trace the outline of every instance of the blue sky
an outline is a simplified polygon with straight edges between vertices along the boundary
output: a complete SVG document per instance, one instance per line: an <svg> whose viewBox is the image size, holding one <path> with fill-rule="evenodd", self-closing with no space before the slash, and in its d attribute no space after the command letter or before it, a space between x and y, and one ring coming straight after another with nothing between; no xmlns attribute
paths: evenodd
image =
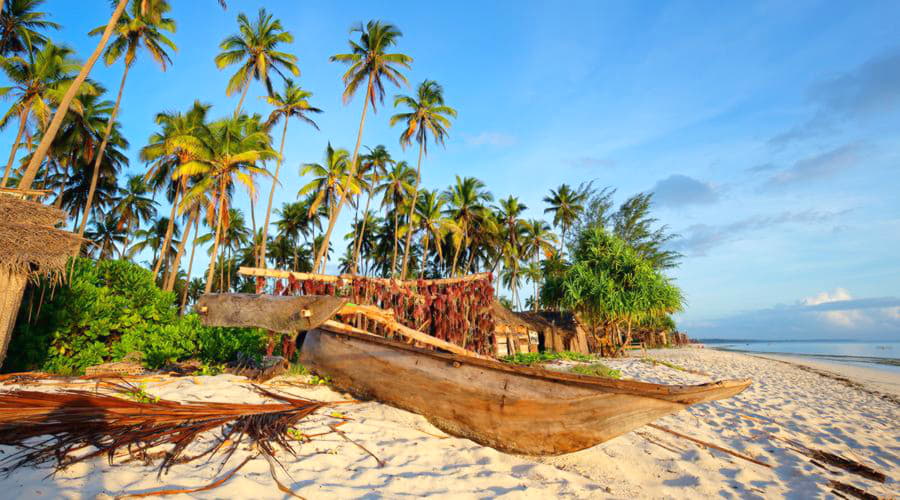
<svg viewBox="0 0 900 500"><path fill-rule="evenodd" d="M300 82L325 112L317 119L322 131L293 122L289 134L282 187L276 195L276 206L295 198L301 163L320 160L327 142L350 149L354 141L362 101L340 103L342 66L327 62L330 55L346 51L347 29L355 22L376 18L392 22L404 31L399 48L416 59L407 76L413 85L428 77L444 84L447 101L460 112L445 149L434 148L424 163L423 185L444 188L457 174L480 177L497 196L518 195L529 207L529 217L543 217L542 198L551 187L588 181L617 188L617 202L639 191L656 191L658 218L682 236L673 245L686 256L674 276L690 303L679 319L682 327L694 337L900 339L900 173L900 42L895 33L900 4L886 1L696 2L445 2L332 2L266 1L265 5L296 36L291 51L299 56ZM223 94L230 72L217 70L212 61L220 41L235 30L235 17L241 10L253 16L263 1L231 0L225 12L212 0L175 0L172 16L179 22L173 66L165 74L144 56L130 75L120 115L133 157L154 129L152 118L160 110L184 110L196 97L214 105L214 116L229 114L238 101ZM109 16L106 0L49 0L46 7L65 28L55 36L86 57L96 42L85 34ZM414 151L400 151L397 129L388 127L388 103L367 121L363 144L386 144L397 158L414 160ZM92 76L114 90L122 68L97 66ZM247 109L267 113L258 84L249 95ZM0 147L7 147L16 131L8 129L0 135ZM141 173L145 166L133 160L129 173ZM346 233L348 217L336 233Z"/></svg>

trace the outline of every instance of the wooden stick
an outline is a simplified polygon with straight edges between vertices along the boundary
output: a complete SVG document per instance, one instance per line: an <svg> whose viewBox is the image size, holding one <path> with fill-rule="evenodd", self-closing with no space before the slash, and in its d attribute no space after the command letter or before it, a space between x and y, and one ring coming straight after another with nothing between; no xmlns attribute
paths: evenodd
<svg viewBox="0 0 900 500"><path fill-rule="evenodd" d="M748 461L756 464L770 468L772 467L771 465L760 461L753 458L731 450L729 450L720 446L697 439L658 425L650 423L648 426L658 430L663 431L699 444L722 452Z"/></svg>
<svg viewBox="0 0 900 500"><path fill-rule="evenodd" d="M339 280L349 281L355 279L359 279L377 283L390 284L407 287L418 286L420 282L417 280L396 280L384 278L379 278L345 274L338 276L270 269L266 269L243 266L239 268L238 273L246 276L251 276L277 278L287 278L291 276L298 280L316 280L328 282L336 282ZM420 281L424 285L444 285L475 281L488 278L491 273L479 273L457 278L449 278L425 280Z"/></svg>
<svg viewBox="0 0 900 500"><path fill-rule="evenodd" d="M455 354L483 359L492 359L461 347L455 344L438 339L420 331L405 326L393 319L392 313L373 306L364 306L353 304L346 304L339 310L338 314L353 314L360 313L377 323L401 335L416 341L442 349ZM358 332L369 334L369 332L353 328ZM331 322L327 321L323 324L327 326L331 326ZM345 324L337 323L343 327L349 327Z"/></svg>

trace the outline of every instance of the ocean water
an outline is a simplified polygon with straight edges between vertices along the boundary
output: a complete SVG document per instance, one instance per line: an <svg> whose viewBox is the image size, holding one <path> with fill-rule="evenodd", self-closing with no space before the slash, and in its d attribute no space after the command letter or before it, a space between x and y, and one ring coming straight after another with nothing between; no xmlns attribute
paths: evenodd
<svg viewBox="0 0 900 500"><path fill-rule="evenodd" d="M900 373L900 342L821 341L781 341L747 340L706 339L701 341L709 347L731 351L795 355L858 365Z"/></svg>

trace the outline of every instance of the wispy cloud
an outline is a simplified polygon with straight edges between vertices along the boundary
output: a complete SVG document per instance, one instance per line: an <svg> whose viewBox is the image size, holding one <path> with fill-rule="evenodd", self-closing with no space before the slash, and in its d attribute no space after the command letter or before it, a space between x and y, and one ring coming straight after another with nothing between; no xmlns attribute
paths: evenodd
<svg viewBox="0 0 900 500"><path fill-rule="evenodd" d="M799 160L792 166L775 174L765 183L764 188L776 188L794 184L800 184L819 179L830 177L842 171L857 165L866 151L866 147L858 143L851 143L826 152Z"/></svg>
<svg viewBox="0 0 900 500"><path fill-rule="evenodd" d="M784 212L773 215L758 215L749 217L727 224L720 225L696 224L688 227L680 232L682 236L671 243L670 248L691 256L705 256L712 248L740 239L748 233L771 228L776 226L793 223L816 224L830 221L847 212L820 212L811 210L802 212Z"/></svg>
<svg viewBox="0 0 900 500"><path fill-rule="evenodd" d="M601 158L586 156L581 156L583 157L572 158L565 161L569 164L577 167L588 168L609 168L615 166L615 161L607 158Z"/></svg>
<svg viewBox="0 0 900 500"><path fill-rule="evenodd" d="M515 137L509 134L491 131L485 131L476 135L464 134L463 138L466 143L473 146L481 146L508 147L513 145L517 142Z"/></svg>
<svg viewBox="0 0 900 500"><path fill-rule="evenodd" d="M849 72L822 80L812 85L808 92L809 100L815 108L811 118L769 139L770 145L780 147L794 141L816 136L835 130L841 122L848 120L858 121L900 110L900 47L890 52L871 59Z"/></svg>
<svg viewBox="0 0 900 500"><path fill-rule="evenodd" d="M719 195L717 190L712 184L695 179L686 175L674 174L667 178L658 181L652 190L654 194L654 201L661 206L678 207L695 204L711 204L719 201Z"/></svg>

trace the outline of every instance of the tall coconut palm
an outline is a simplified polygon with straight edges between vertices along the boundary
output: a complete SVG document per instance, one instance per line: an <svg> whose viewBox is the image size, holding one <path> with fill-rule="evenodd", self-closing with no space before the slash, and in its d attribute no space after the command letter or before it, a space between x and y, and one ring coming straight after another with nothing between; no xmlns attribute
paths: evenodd
<svg viewBox="0 0 900 500"><path fill-rule="evenodd" d="M540 292L538 283L540 276L540 271L541 267L539 262L542 253L547 257L551 256L553 252L553 246L557 241L556 235L551 232L550 227L547 223L541 220L534 219L529 221L524 221L522 225L522 255L525 260L529 262L525 272L526 276L534 284L534 310L537 311L538 299Z"/></svg>
<svg viewBox="0 0 900 500"><path fill-rule="evenodd" d="M71 56L75 53L68 48L46 43L40 51L27 58L16 56L0 59L0 68L12 85L0 88L0 95L14 99L12 105L0 121L0 128L5 128L15 117L19 120L18 131L12 146L0 187L6 187L13 164L30 118L39 129L46 128L54 106L58 104L73 80L72 76L81 64ZM88 82L81 89L82 93L96 94L100 91ZM72 111L80 112L80 101L75 99Z"/></svg>
<svg viewBox="0 0 900 500"><path fill-rule="evenodd" d="M281 140L272 185L269 196L263 228L263 236L257 264L266 267L266 249L268 237L268 232L275 190L278 183L280 168L283 162L284 145L289 121L291 117L299 119L319 130L318 125L307 115L311 113L322 113L321 109L312 106L308 99L312 96L311 92L303 90L291 80L287 79L282 93L274 93L266 101L275 108L270 114L266 123L266 127L273 127L280 119L284 121Z"/></svg>
<svg viewBox="0 0 900 500"><path fill-rule="evenodd" d="M79 93L82 84L87 78L95 62L99 58L111 35L129 0L118 0L114 10L98 43L89 59L85 62L76 78L68 88L58 106L52 120L44 132L40 142L31 158L17 187L22 190L29 190L50 148L75 96Z"/></svg>
<svg viewBox="0 0 900 500"><path fill-rule="evenodd" d="M48 13L36 11L44 2L44 0L4 0L0 14L0 56L8 56L16 54L27 54L40 48L50 40L38 30L58 29L60 25L46 19Z"/></svg>
<svg viewBox="0 0 900 500"><path fill-rule="evenodd" d="M365 80L366 90L356 144L350 162L350 177L356 177L357 162L368 106L372 104L373 112L377 112L376 101L384 103L384 79L398 87L402 84L407 84L407 80L399 68L409 68L413 59L405 54L397 53L387 53L397 42L403 34L394 25L373 20L364 25L360 24L351 28L351 34L359 33L359 41L349 40L351 53L334 55L329 59L333 62L340 62L350 66L342 77L345 86L343 98L345 104L350 101ZM330 216L324 239L325 244L318 251L314 265L314 271L324 267L324 254L330 246L329 241L337 219L347 199L342 197L334 211Z"/></svg>
<svg viewBox="0 0 900 500"><path fill-rule="evenodd" d="M170 9L167 2L156 0L151 10L144 13L139 2L135 1L129 12L123 14L115 26L116 37L104 52L104 62L109 66L123 58L124 68L116 100L106 128L96 161L99 162L107 145L109 135L116 120L128 74L137 57L138 50L142 45L164 71L172 61L166 49L177 50L176 45L162 32L166 31L174 33L176 28L174 20L163 17ZM81 226L78 230L79 234L83 234L93 198L93 188L88 195L88 200ZM96 187L96 180L99 175L99 163L95 163L92 188ZM99 27L88 33L94 35L102 33L106 27Z"/></svg>
<svg viewBox="0 0 900 500"><path fill-rule="evenodd" d="M109 259L113 258L117 245L125 245L127 236L123 230L119 227L118 222L114 216L111 214L101 219L95 221L91 229L87 234L88 239L93 243L88 252L99 260ZM124 247L119 251L120 255L124 252Z"/></svg>
<svg viewBox="0 0 900 500"><path fill-rule="evenodd" d="M579 190L573 189L567 184L562 184L556 189L551 189L550 194L542 199L550 206L544 210L544 213L553 213L553 224L560 228L561 234L559 245L559 251L562 256L566 234L584 210L584 204L589 193L589 190Z"/></svg>
<svg viewBox="0 0 900 500"><path fill-rule="evenodd" d="M422 234L421 243L423 249L422 256L422 262L420 270L420 278L424 276L430 247L430 242L434 241L438 254L439 261L443 261L442 247L438 244L448 233L458 237L460 231L458 226L453 220L446 217L444 213L444 207L446 203L446 199L435 191L423 190L422 196L418 201L414 215L416 225Z"/></svg>
<svg viewBox="0 0 900 500"><path fill-rule="evenodd" d="M175 175L178 167L194 159L192 145L198 142L208 132L206 120L210 106L196 101L186 112L167 112L156 114L155 122L162 128L150 136L148 143L140 152L141 159L151 165L144 177L155 191L168 189L172 194L172 204L169 219L170 225L167 238L171 238L171 233L176 217L176 211L181 201L181 196L187 189L188 177L179 177ZM153 265L153 275L155 280L163 263L160 259Z"/></svg>
<svg viewBox="0 0 900 500"><path fill-rule="evenodd" d="M367 199L364 214L368 214L372 197L374 192L378 187L387 170L388 166L395 163L390 154L382 144L372 149L367 154L363 156L360 163L360 167L357 172L360 177L367 176L369 180L365 183L367 188ZM364 216L358 229L355 240L351 272L355 275L358 271L358 265L363 236L365 234L369 218Z"/></svg>
<svg viewBox="0 0 900 500"><path fill-rule="evenodd" d="M280 217L276 222L276 226L280 237L284 237L291 240L293 253L292 270L298 271L300 246L300 236L307 237L317 224L321 225L320 220L316 217L311 217L309 211L311 200L308 198L301 201L289 203L285 203L280 210L276 210L276 214Z"/></svg>
<svg viewBox="0 0 900 500"><path fill-rule="evenodd" d="M395 163L392 169L386 172L382 183L376 188L376 192L382 194L382 208L393 213L393 231L391 232L393 241L393 248L391 264L389 275L393 277L397 268L399 225L400 208L404 201L412 193L415 180L415 171L404 161Z"/></svg>
<svg viewBox="0 0 900 500"><path fill-rule="evenodd" d="M23 176L18 185L19 189L26 190L30 189L60 127L72 101L89 74L96 61L100 56L113 33L114 29L130 0L118 0L113 12L99 41L92 54L82 67L80 72L66 92L34 153L28 163ZM140 2L142 14L158 11L156 5L166 0L134 0ZM227 3L223 0L219 0L219 3L224 9Z"/></svg>
<svg viewBox="0 0 900 500"><path fill-rule="evenodd" d="M293 43L293 37L290 32L284 30L280 20L276 19L262 7L255 22L251 22L244 13L240 13L237 18L239 33L225 38L220 44L221 52L215 58L215 64L219 70L238 63L238 69L229 81L226 90L226 95L231 96L234 92L241 91L241 96L234 112L235 117L240 113L243 103L252 80L262 81L266 87L268 95L274 96L269 70L273 70L286 79L282 69L298 77L300 72L296 65L297 59L294 55L277 50L279 45Z"/></svg>
<svg viewBox="0 0 900 500"><path fill-rule="evenodd" d="M300 171L300 176L312 175L313 179L299 189L298 196L311 195L312 199L308 211L311 217L316 214L321 206L326 207L330 220L342 200L359 193L360 189L357 179L351 175L349 165L349 152L344 149L334 149L329 142L325 152L325 164L305 164ZM323 246L318 249L318 253L324 253L328 244L327 236L323 236ZM317 271L315 263L313 271ZM324 269L324 260L321 268Z"/></svg>
<svg viewBox="0 0 900 500"><path fill-rule="evenodd" d="M400 95L396 96L394 102L394 108L403 105L409 108L409 112L396 114L389 119L391 127L400 121L405 122L406 128L401 134L400 139L401 146L405 149L414 139L419 145L418 161L416 171L416 182L414 186L412 201L410 207L410 221L416 204L421 175L421 170L423 154L427 154L427 145L429 137L436 143L444 144L447 132L451 125L450 118L458 116L456 110L446 105L444 101L443 88L436 82L429 80L425 80L418 86L416 97ZM411 243L412 231L407 231L401 274L401 279L405 279Z"/></svg>
<svg viewBox="0 0 900 500"><path fill-rule="evenodd" d="M184 195L185 204L189 204L196 198L209 195L216 202L216 228L206 285L206 294L211 291L216 260L230 200L229 189L236 183L243 185L251 197L256 193L255 175L270 175L268 171L256 164L276 157L277 153L272 150L269 136L256 127L247 124L249 117L241 116L214 122L207 129L189 148L194 158L177 169L176 176L181 177L201 176L200 178Z"/></svg>
<svg viewBox="0 0 900 500"><path fill-rule="evenodd" d="M477 178L471 177L460 178L457 174L455 184L448 189L445 195L448 200L447 215L457 223L461 231L461 237L458 245L455 245L451 266L451 275L455 275L457 270L457 263L461 248L467 245L470 238L470 233L481 217L485 205L493 200L493 195L485 189L485 184Z"/></svg>
<svg viewBox="0 0 900 500"><path fill-rule="evenodd" d="M517 197L510 195L507 199L500 199L497 209L498 218L501 220L505 228L509 243L512 248L518 247L518 234L521 227L522 221L519 217L528 207L521 203Z"/></svg>
<svg viewBox="0 0 900 500"><path fill-rule="evenodd" d="M150 188L142 176L130 176L125 183L125 187L120 190L120 195L112 212L117 222L117 230L126 232L120 257L124 258L135 227L139 227L144 222L156 216L156 202L146 195L150 192Z"/></svg>

